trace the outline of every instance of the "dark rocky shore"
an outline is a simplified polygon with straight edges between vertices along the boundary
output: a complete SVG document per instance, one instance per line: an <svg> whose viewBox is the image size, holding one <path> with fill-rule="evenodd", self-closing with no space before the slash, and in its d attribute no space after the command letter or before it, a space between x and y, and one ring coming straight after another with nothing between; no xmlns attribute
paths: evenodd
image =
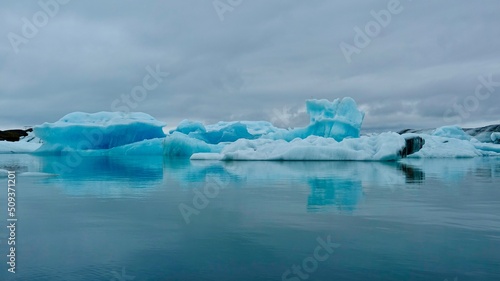
<svg viewBox="0 0 500 281"><path fill-rule="evenodd" d="M23 137L29 136L28 135L28 133L33 131L32 127L28 129L24 130L21 129L7 130L4 131L0 130L0 141L4 141L15 142L20 140L22 136Z"/></svg>

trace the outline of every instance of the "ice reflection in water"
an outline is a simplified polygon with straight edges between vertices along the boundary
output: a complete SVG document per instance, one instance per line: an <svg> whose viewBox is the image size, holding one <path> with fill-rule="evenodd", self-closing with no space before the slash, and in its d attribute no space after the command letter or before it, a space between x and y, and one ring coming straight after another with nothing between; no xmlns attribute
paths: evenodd
<svg viewBox="0 0 500 281"><path fill-rule="evenodd" d="M500 208L499 199L500 158L426 160L408 159L398 162L231 162L178 160L159 157L84 157L72 170L56 169L54 164L65 161L59 157L19 155L0 155L0 169L15 169L20 172L18 178L21 222L19 255L23 268L16 277L0 272L0 280L110 280L125 267L127 276L135 276L137 280L279 280L286 269L310 255L316 244L316 238L330 235L342 246L311 275L311 280L441 280L455 276L460 280L499 280L500 256L497 250L500 245ZM196 190L200 191L211 178L228 184L187 225L179 212L180 203L191 204ZM58 176L23 176L22 172L54 173L58 171ZM0 201L5 202L6 193L0 193Z"/></svg>

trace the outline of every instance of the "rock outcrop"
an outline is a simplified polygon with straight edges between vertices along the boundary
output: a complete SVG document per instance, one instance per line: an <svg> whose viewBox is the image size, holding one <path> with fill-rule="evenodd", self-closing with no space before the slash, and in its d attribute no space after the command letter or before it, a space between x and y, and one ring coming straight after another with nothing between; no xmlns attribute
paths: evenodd
<svg viewBox="0 0 500 281"><path fill-rule="evenodd" d="M425 141L423 138L416 136L418 137L413 137L405 139L406 144L404 148L399 152L399 155L403 158L407 157L407 156L417 152L421 149L425 143Z"/></svg>
<svg viewBox="0 0 500 281"><path fill-rule="evenodd" d="M18 129L10 130L6 130L4 131L0 130L0 141L4 141L15 142L19 141L21 138L21 137L25 137L28 136L28 133L34 131L32 130L34 129L30 128L26 130Z"/></svg>

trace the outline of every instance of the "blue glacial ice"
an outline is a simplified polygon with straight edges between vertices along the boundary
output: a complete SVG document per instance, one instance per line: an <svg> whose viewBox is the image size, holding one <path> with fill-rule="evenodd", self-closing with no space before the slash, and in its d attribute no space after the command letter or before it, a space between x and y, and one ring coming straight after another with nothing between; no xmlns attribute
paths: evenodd
<svg viewBox="0 0 500 281"><path fill-rule="evenodd" d="M222 142L234 142L240 139L246 139L250 140L262 138L269 139L290 141L297 138L304 139L310 136L317 136L327 138L332 138L338 141L348 138L359 138L361 126L364 117L364 113L358 110L355 101L351 98L345 98L341 99L337 99L332 102L324 99L320 100L306 100L306 106L307 112L310 117L310 123L307 127L288 130L274 127L271 123L263 121L218 122L217 124L205 126L200 122L185 120L180 123L176 129L169 133L177 132L185 134L192 138L198 139L210 144L218 144Z"/></svg>
<svg viewBox="0 0 500 281"><path fill-rule="evenodd" d="M431 134L434 136L449 138L470 141L473 137L463 131L463 129L457 126L445 126L443 127L438 128Z"/></svg>
<svg viewBox="0 0 500 281"><path fill-rule="evenodd" d="M309 100L305 103L310 117L310 124L304 128L286 129L274 127L270 122L260 121L220 122L210 125L205 125L200 122L184 120L164 138L153 138L114 147L104 151L95 151L103 147L94 147L90 154L134 155L161 154L171 157L198 159L237 160L395 160L399 158L398 153L405 144L404 138L395 133L388 133L373 137L360 137L360 131L364 113L358 110L355 101L349 97L331 102L324 100Z"/></svg>
<svg viewBox="0 0 500 281"><path fill-rule="evenodd" d="M81 155L163 155L169 157L196 160L339 160L394 161L407 155L401 151L410 146L408 140L420 138L418 150L410 153L409 158L464 158L500 155L500 144L480 142L457 126L447 126L426 132L398 134L393 132L365 135L360 134L364 113L359 110L354 100L349 97L332 101L324 100L306 100L306 110L310 117L310 123L307 127L286 129L276 127L265 121L244 121L224 122L208 125L195 121L185 120L167 134L162 131L165 124L144 113L101 112L92 114L77 112L68 114L55 123L45 123L34 128L34 134L44 144L23 142L13 143L0 142L0 153L45 153L54 154L72 152L77 152ZM491 133L491 139L494 143L500 139L497 133Z"/></svg>
<svg viewBox="0 0 500 281"><path fill-rule="evenodd" d="M324 99L320 100L306 100L306 106L307 112L310 117L310 125L305 128L294 129L287 132L280 131L273 134L273 139L284 139L289 141L298 138L304 139L310 136L317 136L327 138L332 138L338 141L348 138L359 138L361 127L364 117L364 113L358 110L356 102L351 98L347 97L342 99L337 99L332 102Z"/></svg>
<svg viewBox="0 0 500 281"><path fill-rule="evenodd" d="M100 112L91 114L80 112L75 112L67 115L54 123L46 123L34 127L34 132L36 136L43 140L43 145L36 152L56 152L78 150L94 150L107 149L141 141L148 139L164 138L165 134L162 129L166 125L147 114L143 113Z"/></svg>
<svg viewBox="0 0 500 281"><path fill-rule="evenodd" d="M255 139L263 135L255 132L250 134L250 125L256 125L249 122L220 122L214 125L205 127L201 122L195 122L187 120L183 120L175 130L170 131L170 135L177 132L186 135L190 138L200 140L208 144L217 144L223 142L233 142L239 139ZM268 124L258 124L264 127Z"/></svg>

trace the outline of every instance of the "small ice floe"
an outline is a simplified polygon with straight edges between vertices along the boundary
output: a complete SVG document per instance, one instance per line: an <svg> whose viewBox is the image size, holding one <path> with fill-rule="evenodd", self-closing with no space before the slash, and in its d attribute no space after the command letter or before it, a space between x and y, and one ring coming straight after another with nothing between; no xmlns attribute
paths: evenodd
<svg viewBox="0 0 500 281"><path fill-rule="evenodd" d="M18 174L20 175L18 176L29 177L55 177L59 175L55 174L39 172L23 172Z"/></svg>
<svg viewBox="0 0 500 281"><path fill-rule="evenodd" d="M3 169L0 169L0 178L5 177L9 176L8 175L8 171Z"/></svg>

